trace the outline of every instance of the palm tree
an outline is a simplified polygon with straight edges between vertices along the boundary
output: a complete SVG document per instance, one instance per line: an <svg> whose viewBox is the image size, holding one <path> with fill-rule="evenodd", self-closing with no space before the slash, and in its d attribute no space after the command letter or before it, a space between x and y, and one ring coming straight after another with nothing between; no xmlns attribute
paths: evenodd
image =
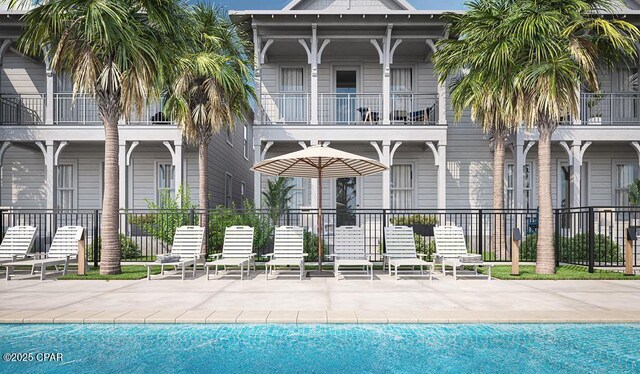
<svg viewBox="0 0 640 374"><path fill-rule="evenodd" d="M611 68L618 63L636 58L636 43L640 36L638 29L630 23L613 16L614 5L618 5L616 0L548 0L544 1L523 0L515 2L511 9L511 15L497 33L510 36L512 58L516 59L519 68L513 80L518 97L518 109L525 124L536 127L539 133L538 156L538 186L539 220L536 272L540 274L555 274L555 253L553 245L553 221L551 179L551 140L558 123L568 116L577 116L580 108L580 90L583 85L592 92L599 92L598 68L603 66Z"/></svg>
<svg viewBox="0 0 640 374"><path fill-rule="evenodd" d="M121 251L118 238L119 218L119 195L118 152L119 142L118 121L122 118L128 119L136 108L143 108L147 100L157 94L175 45L173 39L182 18L183 5L180 0L59 0L45 2L31 10L24 17L24 31L19 40L19 48L28 55L41 55L44 46L54 72L70 74L74 85L74 94L88 94L94 98L104 127L105 138L104 194L102 208L102 237L101 274L116 274L120 272ZM21 6L22 0L11 0L10 7Z"/></svg>
<svg viewBox="0 0 640 374"><path fill-rule="evenodd" d="M250 61L244 36L241 30L233 23L222 9L201 3L192 8L190 26L188 30L188 45L183 54L176 59L174 72L169 89L169 94L165 107L172 119L178 123L187 142L198 147L199 155L199 207L201 211L201 225L207 228L208 190L208 154L209 144L213 135L226 128L232 129L236 121L249 121L254 89L250 86L251 76Z"/></svg>
<svg viewBox="0 0 640 374"><path fill-rule="evenodd" d="M268 210L271 219L274 226L276 226L282 214L289 206L292 198L291 191L296 185L292 184L290 178L284 177L279 177L274 180L268 180L267 190L262 192L264 199L264 203Z"/></svg>
<svg viewBox="0 0 640 374"><path fill-rule="evenodd" d="M449 30L451 37L438 43L438 50L434 55L435 69L443 83L453 78L450 99L455 113L456 121L460 120L465 110L470 109L472 120L480 126L485 133L491 134L494 148L493 161L493 207L494 239L492 243L497 254L502 258L507 258L503 221L500 211L504 209L504 167L506 142L509 135L516 130L518 122L515 111L515 94L513 88L513 62L503 52L501 47L505 41L505 36L493 35L495 28L499 26L509 14L509 8L514 0L494 0L467 3L469 10L463 14L447 13L444 18L449 22Z"/></svg>

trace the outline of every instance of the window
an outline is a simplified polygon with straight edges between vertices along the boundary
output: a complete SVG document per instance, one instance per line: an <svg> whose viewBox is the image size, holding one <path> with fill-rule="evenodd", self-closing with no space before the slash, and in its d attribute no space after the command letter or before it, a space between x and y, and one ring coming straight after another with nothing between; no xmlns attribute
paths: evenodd
<svg viewBox="0 0 640 374"><path fill-rule="evenodd" d="M636 163L621 163L616 165L616 173L614 197L614 202L616 206L629 206L628 194L630 185L636 178L640 178L640 166Z"/></svg>
<svg viewBox="0 0 640 374"><path fill-rule="evenodd" d="M173 198L175 191L174 168L173 164L167 163L159 163L157 170L157 202L162 208L164 204L163 200L168 197Z"/></svg>
<svg viewBox="0 0 640 374"><path fill-rule="evenodd" d="M242 206L244 209L244 203L246 196L245 197L246 189L246 185L244 181L241 181L240 185L241 201Z"/></svg>
<svg viewBox="0 0 640 374"><path fill-rule="evenodd" d="M412 209L413 207L414 184L413 177L413 165L409 164L400 164L391 166L391 209Z"/></svg>
<svg viewBox="0 0 640 374"><path fill-rule="evenodd" d="M227 207L231 207L233 203L232 194L233 183L232 182L232 175L228 173L226 173L225 178L225 206Z"/></svg>
<svg viewBox="0 0 640 374"><path fill-rule="evenodd" d="M233 145L233 128L232 130L231 126L227 126L226 129L226 140L229 145Z"/></svg>
<svg viewBox="0 0 640 374"><path fill-rule="evenodd" d="M75 187L74 164L60 164L57 168L57 209L75 209Z"/></svg>
<svg viewBox="0 0 640 374"><path fill-rule="evenodd" d="M282 68L281 73L281 92L295 92L299 93L304 92L304 68Z"/></svg>
<svg viewBox="0 0 640 374"><path fill-rule="evenodd" d="M248 160L249 158L249 132L248 123L244 123L243 132L243 142L244 158Z"/></svg>
<svg viewBox="0 0 640 374"><path fill-rule="evenodd" d="M505 185L505 202L506 208L511 209L515 208L515 172L515 166L513 163L509 163L506 168ZM528 209L532 207L532 177L533 163L526 163L523 167L523 190L524 208Z"/></svg>
<svg viewBox="0 0 640 374"><path fill-rule="evenodd" d="M291 188L289 196L292 198L289 201L288 208L293 209L298 209L302 206L307 205L305 197L306 188L306 179L297 177L296 178L290 177L292 178L288 178L289 185L294 187Z"/></svg>
<svg viewBox="0 0 640 374"><path fill-rule="evenodd" d="M413 92L413 85L412 68L391 68L391 92L396 93L408 93Z"/></svg>

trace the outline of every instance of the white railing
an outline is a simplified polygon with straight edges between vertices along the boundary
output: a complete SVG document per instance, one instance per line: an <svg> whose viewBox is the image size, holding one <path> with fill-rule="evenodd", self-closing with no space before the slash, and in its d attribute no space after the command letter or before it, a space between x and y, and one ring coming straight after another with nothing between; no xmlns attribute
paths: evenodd
<svg viewBox="0 0 640 374"><path fill-rule="evenodd" d="M625 92L621 93L581 93L581 113L580 117L582 125L640 125L640 93L632 92Z"/></svg>
<svg viewBox="0 0 640 374"><path fill-rule="evenodd" d="M263 124L284 123L302 123L306 124L310 123L310 93L278 93L276 94L265 94L261 95L261 111L259 117L259 122Z"/></svg>
<svg viewBox="0 0 640 374"><path fill-rule="evenodd" d="M359 123L376 124L382 123L382 94L344 94L336 93L324 94L320 93L319 98L318 118L320 124L355 124Z"/></svg>
<svg viewBox="0 0 640 374"><path fill-rule="evenodd" d="M391 113L390 116L391 123L396 124L433 124L437 123L438 109L438 94L414 94L408 93L406 94L392 94L390 104Z"/></svg>
<svg viewBox="0 0 640 374"><path fill-rule="evenodd" d="M44 94L0 94L0 124L7 125L31 125L44 124L45 120L45 110L46 102Z"/></svg>
<svg viewBox="0 0 640 374"><path fill-rule="evenodd" d="M56 124L73 125L101 125L102 121L99 115L98 108L93 98L89 95L83 95L79 94L74 97L72 93L54 93L54 121ZM141 111L135 110L127 122L128 124L139 125L152 125L169 124L171 122L163 112L163 99L146 105Z"/></svg>

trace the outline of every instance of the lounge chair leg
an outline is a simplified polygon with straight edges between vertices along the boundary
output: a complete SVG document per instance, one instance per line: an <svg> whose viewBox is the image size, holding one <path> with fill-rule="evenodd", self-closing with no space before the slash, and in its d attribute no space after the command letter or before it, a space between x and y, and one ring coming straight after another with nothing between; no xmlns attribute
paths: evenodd
<svg viewBox="0 0 640 374"><path fill-rule="evenodd" d="M46 267L44 263L41 264L41 270L40 279L42 282L45 278Z"/></svg>
<svg viewBox="0 0 640 374"><path fill-rule="evenodd" d="M452 267L453 267L453 273L454 281L457 281L457 267L455 263L454 263Z"/></svg>
<svg viewBox="0 0 640 374"><path fill-rule="evenodd" d="M268 282L269 279L269 265L265 264L265 277Z"/></svg>
<svg viewBox="0 0 640 374"><path fill-rule="evenodd" d="M13 268L12 266L8 266L5 268L6 274L6 281L9 281L10 279L11 274L13 270Z"/></svg>
<svg viewBox="0 0 640 374"><path fill-rule="evenodd" d="M397 282L399 278L398 269L398 265L395 265L395 276L396 282Z"/></svg>
<svg viewBox="0 0 640 374"><path fill-rule="evenodd" d="M68 271L68 261L69 260L65 261L63 272L63 275L67 275Z"/></svg>
<svg viewBox="0 0 640 374"><path fill-rule="evenodd" d="M371 265L369 266L370 276L370 280L373 281L373 265Z"/></svg>
<svg viewBox="0 0 640 374"><path fill-rule="evenodd" d="M488 279L490 282L491 278L491 274L492 266L488 266Z"/></svg>
<svg viewBox="0 0 640 374"><path fill-rule="evenodd" d="M240 268L241 268L240 271L240 277L241 281L243 280L243 276L244 272L243 263L241 263Z"/></svg>
<svg viewBox="0 0 640 374"><path fill-rule="evenodd" d="M184 262L182 265L182 279L184 282L185 278L186 268Z"/></svg>
<svg viewBox="0 0 640 374"><path fill-rule="evenodd" d="M147 279L150 280L151 280L151 266L147 266Z"/></svg>
<svg viewBox="0 0 640 374"><path fill-rule="evenodd" d="M209 280L211 279L209 279L209 275L210 267L206 265L205 265L206 279Z"/></svg>
<svg viewBox="0 0 640 374"><path fill-rule="evenodd" d="M338 265L334 263L334 275L336 280L340 279L339 278L338 273L339 269L339 265Z"/></svg>

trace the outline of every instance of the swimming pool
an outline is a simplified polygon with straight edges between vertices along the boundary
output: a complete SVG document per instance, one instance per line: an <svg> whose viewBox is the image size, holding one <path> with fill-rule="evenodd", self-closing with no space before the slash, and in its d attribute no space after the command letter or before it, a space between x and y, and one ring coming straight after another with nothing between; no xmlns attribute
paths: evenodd
<svg viewBox="0 0 640 374"><path fill-rule="evenodd" d="M32 353L32 362L0 362L1 372L57 373L68 372L160 372L183 373L202 372L341 373L349 371L356 373L400 372L404 373L455 372L537 373L544 372L640 372L640 325L527 325L523 324L469 325L73 325L0 325L0 352L5 353ZM36 362L36 354L45 352L61 354L63 361Z"/></svg>

